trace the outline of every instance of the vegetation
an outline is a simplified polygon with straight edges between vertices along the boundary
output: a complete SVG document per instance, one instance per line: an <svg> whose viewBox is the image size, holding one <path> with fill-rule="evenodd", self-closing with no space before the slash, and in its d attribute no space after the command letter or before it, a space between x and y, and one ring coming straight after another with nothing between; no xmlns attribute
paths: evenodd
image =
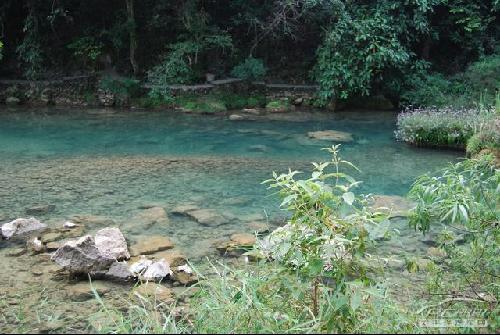
<svg viewBox="0 0 500 335"><path fill-rule="evenodd" d="M37 79L92 72L117 72L121 76L144 80L151 89L152 101L168 103L172 99L165 85L204 82L207 72L223 78L232 75L248 80L263 79L302 83L315 82L320 85L319 102L326 104L328 100L371 95L383 95L394 101L423 105L446 105L459 94L466 103L486 87L491 97L498 84L498 2L486 0L465 1L461 0L444 1L440 0L405 2L394 0L379 0L370 2L325 0L276 1L266 0L257 7L246 1L219 1L213 3L197 0L174 2L165 0L96 2L81 3L73 0L46 1L40 0L19 1L7 0L0 7L4 59L0 71L2 77Z"/></svg>
<svg viewBox="0 0 500 335"><path fill-rule="evenodd" d="M431 296L440 305L446 304L449 310L462 311L462 317L480 319L488 321L490 331L495 331L499 327L498 312L499 289L498 282L499 271L497 251L500 240L498 223L500 219L499 200L500 170L494 165L492 156L485 156L478 159L466 160L443 170L435 176L422 176L414 184L409 195L418 202L410 217L410 224L424 233L428 232L432 226L439 223L442 227L439 239L440 248L444 251L445 259L441 265L433 268L428 284ZM472 311L476 314L465 315L464 311Z"/></svg>

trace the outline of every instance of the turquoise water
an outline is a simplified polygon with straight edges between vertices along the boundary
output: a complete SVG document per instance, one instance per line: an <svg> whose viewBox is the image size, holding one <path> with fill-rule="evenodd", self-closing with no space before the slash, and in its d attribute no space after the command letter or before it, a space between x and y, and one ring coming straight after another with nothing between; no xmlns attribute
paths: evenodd
<svg viewBox="0 0 500 335"><path fill-rule="evenodd" d="M25 216L26 209L39 204L55 204L55 211L38 217L53 227L77 215L98 215L112 219L131 243L145 235L160 234L169 236L180 250L195 261L217 254L213 244L236 232L254 232L255 221L281 224L285 214L278 209L278 200L260 183L271 176L272 171L286 171L290 168L310 172L311 162L329 159L320 149L332 143L309 139L306 132L330 129L353 133L354 142L342 144L341 156L359 166L361 173L352 173L362 184L358 192L404 196L417 175L434 171L459 158L459 153L412 148L394 140L395 114L391 112L347 112L343 113L299 112L263 116L255 121L230 121L227 115L211 116L182 114L172 111L43 108L39 109L4 109L0 110L0 223L13 218ZM47 274L40 277L33 276L29 268L41 264L49 268L50 262L33 256L5 257L12 245L0 241L0 256L2 267L12 269L17 280L13 280L13 272L0 272L0 297L6 305L0 305L2 312L16 318L19 301L27 298L35 307L41 300L55 304L65 301L59 312L70 320L69 314L84 320L85 313L78 317L78 311L94 308L93 302L76 303L63 294L68 283ZM190 202L201 208L213 209L233 219L227 224L215 227L203 226L186 217L169 214L170 224L147 227L135 218L149 205L161 206L169 213L174 206ZM388 248L394 253L411 243L403 239L396 248ZM32 326L41 316L30 315L26 322ZM87 233L103 227L86 225ZM40 319L54 318L52 312Z"/></svg>

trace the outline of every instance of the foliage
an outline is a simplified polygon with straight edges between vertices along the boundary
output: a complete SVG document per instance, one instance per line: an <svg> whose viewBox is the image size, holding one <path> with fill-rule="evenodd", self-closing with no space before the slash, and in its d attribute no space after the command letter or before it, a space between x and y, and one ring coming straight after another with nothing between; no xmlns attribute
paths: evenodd
<svg viewBox="0 0 500 335"><path fill-rule="evenodd" d="M266 69L264 65L262 60L251 57L249 57L239 64L232 69L231 74L235 77L246 80L255 80L262 79L266 73Z"/></svg>
<svg viewBox="0 0 500 335"><path fill-rule="evenodd" d="M291 106L289 101L286 97L286 99L282 99L270 101L266 104L265 108L268 110L275 111L286 111L290 110Z"/></svg>
<svg viewBox="0 0 500 335"><path fill-rule="evenodd" d="M0 60L2 60L3 56L3 43L0 39Z"/></svg>
<svg viewBox="0 0 500 335"><path fill-rule="evenodd" d="M82 62L84 66L94 70L96 69L97 59L102 54L104 45L94 37L90 36L85 36L75 40L66 46L68 49L72 50L73 54L77 61Z"/></svg>
<svg viewBox="0 0 500 335"><path fill-rule="evenodd" d="M105 91L111 92L119 101L126 102L133 98L137 98L142 92L140 81L135 79L129 78L117 78L105 77L100 80L99 84L99 88Z"/></svg>
<svg viewBox="0 0 500 335"><path fill-rule="evenodd" d="M43 59L42 52L42 48L39 42L38 33L38 24L36 16L31 13L26 18L24 22L23 31L25 35L21 43L17 46L16 51L20 62L23 66L23 72L27 79L36 79L41 75Z"/></svg>
<svg viewBox="0 0 500 335"><path fill-rule="evenodd" d="M445 106L462 107L469 107L473 106L475 100L481 95L483 100L483 104L492 104L495 100L495 93L500 87L500 56L497 54L482 58L478 61L471 64L464 72L448 77L438 73L422 73L418 75L411 76L408 85L411 87L401 95L404 103L418 106L434 106L441 107Z"/></svg>
<svg viewBox="0 0 500 335"><path fill-rule="evenodd" d="M407 107L404 112L398 114L397 129L395 133L397 139L406 142L417 145L465 148L468 140L476 133L495 120L495 114L494 107L466 108L454 108L450 107L438 108L417 108Z"/></svg>
<svg viewBox="0 0 500 335"><path fill-rule="evenodd" d="M209 114L221 112L226 111L227 109L226 105L218 99L212 96L203 97L189 96L181 96L175 98L173 102L174 105L179 108L186 112L191 112Z"/></svg>
<svg viewBox="0 0 500 335"><path fill-rule="evenodd" d="M396 26L387 13L377 10L371 11L364 8L355 8L353 12L343 11L327 32L324 40L318 51L317 64L312 74L320 85L320 97L325 101L332 97L345 99L352 94L369 95L374 82L383 78L384 73L388 68L399 67L407 63L410 58L410 54L401 43L397 35Z"/></svg>
<svg viewBox="0 0 500 335"><path fill-rule="evenodd" d="M498 329L499 293L498 278L499 274L498 247L500 240L499 228L500 212L498 207L500 191L500 172L493 163L491 156L483 156L477 159L469 159L450 166L434 176L424 175L417 180L410 191L410 196L418 202L410 217L410 224L425 233L430 230L432 224L441 223L444 227L440 234L439 243L447 256L444 265L435 268L429 280L430 295L448 296L447 300L455 309L481 311L481 315L473 315L489 321L489 330ZM445 274L447 279L443 280Z"/></svg>

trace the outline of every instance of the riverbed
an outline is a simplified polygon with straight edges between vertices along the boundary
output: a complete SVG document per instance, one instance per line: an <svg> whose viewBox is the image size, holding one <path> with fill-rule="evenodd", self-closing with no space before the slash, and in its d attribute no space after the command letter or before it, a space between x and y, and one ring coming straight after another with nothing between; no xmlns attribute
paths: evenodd
<svg viewBox="0 0 500 335"><path fill-rule="evenodd" d="M358 166L361 172L347 171L363 182L358 189L359 193L405 196L417 175L435 171L460 158L460 153L415 148L394 141L396 114L392 112L340 112L335 114L319 111L300 111L267 115L254 120L231 121L227 115L195 115L166 110L141 110L50 108L2 108L0 112L0 224L26 215L27 209L42 205L54 205L53 210L36 216L51 227L60 226L65 221L83 217L105 218L121 229L130 244L150 235L167 235L179 250L194 263L203 263L206 258L216 258L220 256L214 245L235 233L253 233L266 225L272 228L285 222L287 214L279 209L279 199L260 183L274 172L285 172L289 169L303 171L306 178L313 162L330 158L322 148L334 143L310 138L308 132L323 130L336 130L352 134L353 140L341 145L341 156ZM88 284L62 276L46 255L12 254L23 243L0 241L0 261L3 269L0 273L0 331L5 332L32 330L84 332L89 324L88 316L99 307L94 300L79 296L75 286ZM408 229L405 220L395 221L403 236L381 248L389 253L425 253L425 245L418 234ZM186 204L212 210L228 218L227 223L213 226L202 225L186 216L171 214L175 207ZM168 214L168 224L143 225L138 219L145 208L162 207ZM107 300L117 300L127 296L130 286L105 282L102 289ZM86 224L84 233L90 233L103 226Z"/></svg>

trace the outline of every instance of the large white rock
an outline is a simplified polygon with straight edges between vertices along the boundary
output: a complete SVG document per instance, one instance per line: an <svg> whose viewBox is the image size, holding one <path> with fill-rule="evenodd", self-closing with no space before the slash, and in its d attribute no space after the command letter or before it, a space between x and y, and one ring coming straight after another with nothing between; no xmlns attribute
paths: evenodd
<svg viewBox="0 0 500 335"><path fill-rule="evenodd" d="M33 231L41 230L46 228L47 226L34 218L32 217L27 219L23 218L20 218L4 224L2 225L1 230L2 236L7 239L12 238L10 237L21 235Z"/></svg>
<svg viewBox="0 0 500 335"><path fill-rule="evenodd" d="M69 240L52 255L51 259L66 270L67 270L73 273L87 273L107 270L116 260L114 258L102 253L96 246L94 238L90 235L86 235L76 240Z"/></svg>
<svg viewBox="0 0 500 335"><path fill-rule="evenodd" d="M108 258L113 258L116 260L121 260L131 258L127 247L127 243L121 231L117 228L112 228L108 227L97 231L94 238L96 247L98 248L100 252Z"/></svg>

